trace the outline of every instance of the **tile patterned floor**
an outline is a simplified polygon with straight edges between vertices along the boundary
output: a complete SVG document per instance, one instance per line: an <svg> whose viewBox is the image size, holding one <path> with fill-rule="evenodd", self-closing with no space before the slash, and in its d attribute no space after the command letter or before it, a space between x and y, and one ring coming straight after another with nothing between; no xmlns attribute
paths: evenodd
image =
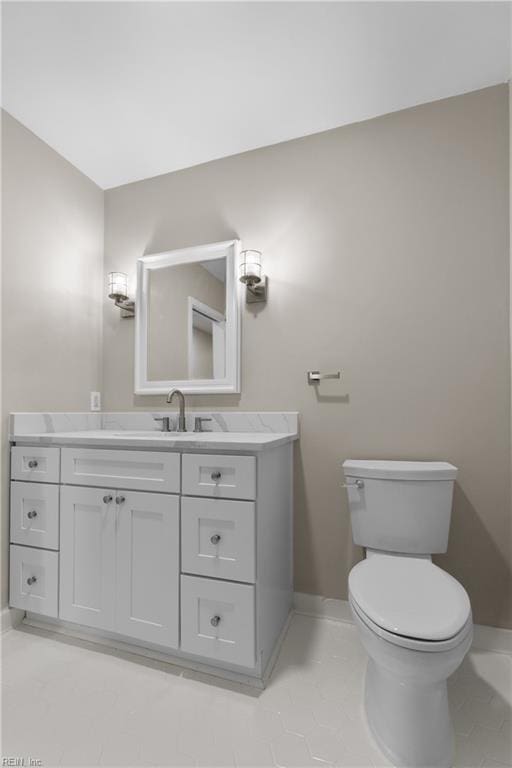
<svg viewBox="0 0 512 768"><path fill-rule="evenodd" d="M25 630L13 630L3 637L2 704L2 755L39 759L46 766L198 766L240 768L247 766L384 766L388 764L371 740L362 715L362 687L366 658L352 625L298 615L293 618L270 684L264 692L254 692L236 685L218 684L166 664L141 661L139 657L113 655L84 644L72 644ZM450 683L450 695L457 738L456 768L498 768L512 765L512 656L473 651Z"/></svg>

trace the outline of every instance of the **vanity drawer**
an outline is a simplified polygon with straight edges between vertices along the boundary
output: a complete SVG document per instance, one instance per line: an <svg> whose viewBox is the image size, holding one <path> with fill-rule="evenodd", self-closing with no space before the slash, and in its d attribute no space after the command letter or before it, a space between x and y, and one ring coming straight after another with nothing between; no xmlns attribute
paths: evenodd
<svg viewBox="0 0 512 768"><path fill-rule="evenodd" d="M55 618L58 616L58 553L50 551L15 545L10 546L10 605L17 608Z"/></svg>
<svg viewBox="0 0 512 768"><path fill-rule="evenodd" d="M59 485L12 481L10 496L10 535L12 543L50 549L59 549Z"/></svg>
<svg viewBox="0 0 512 768"><path fill-rule="evenodd" d="M177 453L150 451L114 450L67 448L62 449L61 467L62 483L84 485L165 492L170 493L180 493L180 455Z"/></svg>
<svg viewBox="0 0 512 768"><path fill-rule="evenodd" d="M181 511L182 572L238 581L255 582L255 506L254 502L183 497Z"/></svg>
<svg viewBox="0 0 512 768"><path fill-rule="evenodd" d="M235 456L199 454L183 454L182 493L190 495L208 496L218 498L231 498L252 500L256 498L256 458L251 456Z"/></svg>
<svg viewBox="0 0 512 768"><path fill-rule="evenodd" d="M184 575L181 579L181 650L185 652L195 654L215 660L252 668L255 664L255 589L253 585L240 584Z"/></svg>
<svg viewBox="0 0 512 768"><path fill-rule="evenodd" d="M60 478L59 465L59 457L60 449L55 447L14 446L11 450L11 479L20 480L41 482L58 483Z"/></svg>

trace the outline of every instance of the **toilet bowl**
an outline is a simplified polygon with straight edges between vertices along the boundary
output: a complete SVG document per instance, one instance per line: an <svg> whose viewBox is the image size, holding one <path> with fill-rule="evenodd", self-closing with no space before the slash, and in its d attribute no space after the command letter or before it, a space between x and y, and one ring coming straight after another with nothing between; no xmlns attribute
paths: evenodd
<svg viewBox="0 0 512 768"><path fill-rule="evenodd" d="M395 766L434 766L438 768L450 768L453 760L453 734L447 696L447 679L461 664L472 640L472 622L469 601L461 585L428 560L377 554L354 567L349 578L349 601L362 643L369 657L365 683L365 706L369 726L380 748Z"/></svg>
<svg viewBox="0 0 512 768"><path fill-rule="evenodd" d="M365 682L365 707L368 724L380 748L395 766L411 768L450 768L453 764L454 741L447 694L447 679L460 665L471 644L473 630L470 601L465 590L459 582L432 562L430 554L446 551L456 467L442 462L346 461L344 465L354 542L366 548L366 558L353 567L349 575L349 601L361 641L369 656Z"/></svg>

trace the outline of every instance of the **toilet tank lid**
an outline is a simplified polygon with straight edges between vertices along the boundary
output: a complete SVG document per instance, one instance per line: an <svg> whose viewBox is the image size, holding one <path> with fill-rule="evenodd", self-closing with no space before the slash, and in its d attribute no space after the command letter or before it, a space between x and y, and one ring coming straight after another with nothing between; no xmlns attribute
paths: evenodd
<svg viewBox="0 0 512 768"><path fill-rule="evenodd" d="M427 461L346 460L342 463L345 477L356 477L376 479L403 480L420 480L424 481L435 480L455 480L458 471L456 467L447 462Z"/></svg>

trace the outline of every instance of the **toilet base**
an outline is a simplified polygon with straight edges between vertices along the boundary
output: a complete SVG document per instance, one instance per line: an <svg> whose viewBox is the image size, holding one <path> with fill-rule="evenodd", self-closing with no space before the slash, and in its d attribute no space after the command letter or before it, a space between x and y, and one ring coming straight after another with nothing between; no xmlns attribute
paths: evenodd
<svg viewBox="0 0 512 768"><path fill-rule="evenodd" d="M368 662L365 685L365 707L369 726L379 747L393 764L399 768L452 768L454 753L454 740L448 701L446 679L429 684L412 682L389 673L385 668L379 666L370 658Z"/></svg>

